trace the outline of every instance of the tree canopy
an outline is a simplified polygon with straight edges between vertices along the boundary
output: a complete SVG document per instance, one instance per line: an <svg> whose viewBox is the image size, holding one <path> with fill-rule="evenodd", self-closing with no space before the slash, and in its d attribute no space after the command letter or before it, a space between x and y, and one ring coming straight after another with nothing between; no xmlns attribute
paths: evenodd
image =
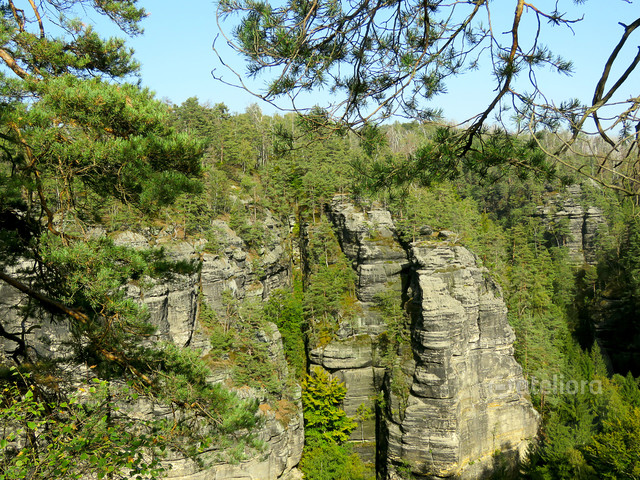
<svg viewBox="0 0 640 480"><path fill-rule="evenodd" d="M219 25L231 47L245 58L249 76L265 78L264 90L254 94L272 103L288 96L296 109L296 100L304 92L326 89L336 101L321 107L333 118L354 127L399 115L422 121L437 119L439 113L430 100L447 89L447 80L482 65L489 67L495 94L483 110L439 144L446 147L430 152L431 158L450 169L451 161L460 163L478 151L485 160L476 156L467 167L484 161L543 169L537 158L517 158L519 146L510 149L502 137L499 159L490 141L490 133L528 133L535 139L538 132L548 129L557 134L558 140L553 149L542 148L546 156L601 183L632 193L637 190L638 128L638 97L616 102L614 96L640 61L640 52L632 59L619 57L622 47L631 43L632 34L640 27L640 18L630 22L622 18L619 40L613 49L594 88L592 103L586 105L569 98L559 103L545 96L545 85L538 82L538 72L550 68L562 74L572 73L572 62L555 54L546 44L545 27L573 29L582 19L582 15L571 17L566 12L568 2L557 2L548 6L522 0L496 3L485 0L397 0L336 2L332 0L289 1L281 3L251 0L219 1ZM583 151L577 146L591 120L595 126L595 132L611 147L604 152ZM509 26L499 24L497 12L510 6L513 10ZM224 32L223 24L233 13L239 16L237 24L230 32ZM585 167L585 157L597 154L599 162L594 172ZM625 63L619 78L613 78L612 67ZM237 83L246 88L241 75L237 72ZM567 160L577 156L583 162ZM578 6L585 0L573 0Z"/></svg>
<svg viewBox="0 0 640 480"><path fill-rule="evenodd" d="M126 81L135 78L138 66L121 38L102 39L93 28L75 16L89 9L108 17L127 34L141 33L139 23L145 16L144 10L136 6L136 1L76 1L2 2L2 43L0 55L5 67L0 73L1 104L0 115L0 210L3 228L0 244L0 278L36 299L46 307L86 325L95 313L119 319L118 308L128 308L113 302L118 285L106 286L104 281L108 275L104 272L95 277L100 265L108 268L109 263L120 262L123 272L131 272L124 265L145 269L144 262L129 263L128 255L101 242L74 245L74 240L83 235L85 222L92 218L109 197L149 212L176 199L182 192L198 190L202 147L199 142L173 130L168 120L169 108L154 98L152 93ZM35 290L10 277L6 269L24 256L41 265ZM76 280L102 293L88 293L82 314L76 309L85 301L68 293ZM63 303L37 293L38 288ZM65 299L79 304L66 306ZM17 351L24 353L23 345Z"/></svg>
<svg viewBox="0 0 640 480"><path fill-rule="evenodd" d="M137 250L117 245L103 234L92 238L86 231L100 222L108 205L126 205L143 215L152 215L184 193L200 191L202 143L173 128L170 108L136 83L138 66L122 38L102 38L84 18L90 14L107 16L127 36L141 33L140 22L146 14L135 0L0 0L0 185L0 280L30 298L21 324L4 315L0 322L3 365L1 369L3 429L1 467L7 478L84 478L88 475L113 478L156 478L164 468L157 460L168 447L194 456L221 435L242 436L256 422L254 402L240 401L232 392L206 381L207 368L194 352L158 343L144 347L142 340L155 333L144 306L127 296L124 286L135 280L145 282L193 271L193 265L167 260L161 250ZM72 336L70 351L54 360L33 348L31 331L40 325L27 325L27 319L51 318ZM188 411L179 427L160 421L131 418L120 410L123 402L134 402L140 396ZM78 376L61 366L65 361L86 363L95 386L78 389ZM185 450L180 444L185 437L191 439Z"/></svg>

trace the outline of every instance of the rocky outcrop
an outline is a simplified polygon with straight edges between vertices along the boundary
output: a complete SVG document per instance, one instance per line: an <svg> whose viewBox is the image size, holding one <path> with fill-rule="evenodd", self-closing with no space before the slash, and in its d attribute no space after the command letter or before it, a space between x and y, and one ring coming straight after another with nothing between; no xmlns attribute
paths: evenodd
<svg viewBox="0 0 640 480"><path fill-rule="evenodd" d="M386 324L375 308L376 299L379 295L389 291L396 291L399 295L402 290L402 270L408 266L407 253L398 241L395 226L390 214L387 210L378 208L362 211L351 204L343 201L341 196L336 198L328 211L328 217L333 224L342 249L357 273L356 294L364 312L358 319L356 327L357 334L378 334L386 329ZM353 333L343 330L340 336L345 337Z"/></svg>
<svg viewBox="0 0 640 480"><path fill-rule="evenodd" d="M408 265L407 254L398 241L394 225L389 212L378 208L362 211L337 196L327 214L334 227L342 249L357 273L356 290L360 313L353 319L340 325L336 340L324 346L310 350L310 363L321 366L345 383L347 391L343 407L349 416L359 418L360 425L352 434L351 439L355 448L366 462L374 463L376 455L376 420L373 414L376 408L376 400L382 388L385 370L377 354L377 337L389 328L376 305L377 298L386 292L394 292L399 299L402 291L402 271ZM363 416L358 410L372 413Z"/></svg>
<svg viewBox="0 0 640 480"><path fill-rule="evenodd" d="M608 227L602 211L598 207L592 206L584 206L586 202L582 197L582 189L580 185L570 185L565 191L549 195L544 205L538 206L536 214L547 228L549 240L557 246L563 246L567 248L571 259L577 264L595 264L596 258L598 232Z"/></svg>
<svg viewBox="0 0 640 480"><path fill-rule="evenodd" d="M484 472L491 472L496 451L517 458L537 432L538 416L531 404L521 370L513 356L514 334L507 322L506 308L497 285L477 263L475 257L463 247L440 241L429 240L411 244L413 277L411 286L413 310L412 344L414 356L413 370L410 374L408 397L400 401L390 398L387 405L404 404L404 411L395 412L387 407L385 418L388 439L386 458L390 478L399 467L408 466L416 478L483 478ZM386 396L394 397L391 390Z"/></svg>
<svg viewBox="0 0 640 480"><path fill-rule="evenodd" d="M376 449L378 470L383 478L401 478L400 471L409 471L416 478L481 478L491 471L495 452L516 460L537 432L538 416L530 402L521 369L513 357L514 334L507 322L506 309L499 288L468 250L454 244L450 236L433 234L426 240L409 245L400 242L389 212L379 208L363 211L337 198L330 207L328 214L334 225L343 250L358 274L356 293L363 313L352 326L340 328L339 338L325 346L311 351L310 359L345 382L347 389L344 407L348 414L354 415L358 405L371 406L378 414L353 433L352 440L365 458L370 458L372 448ZM411 341L399 348L397 358L383 360L380 356L387 323L376 306L376 297L391 296L411 314Z"/></svg>
<svg viewBox="0 0 640 480"><path fill-rule="evenodd" d="M359 426L350 437L355 449L367 462L376 463L380 478L398 478L407 470L416 478L482 478L491 471L496 451L515 460L536 433L538 418L528 399L527 389L513 354L514 335L506 320L506 309L497 286L468 250L455 244L456 235L422 228L423 240L409 244L399 238L390 213L382 208L360 209L337 197L327 211L343 250L357 274L355 317L341 323L333 341L321 346L310 346L309 361L342 380L348 389L343 405L347 414L358 419ZM179 275L145 290L136 285L126 285L129 296L146 304L158 332L152 341L169 341L186 348L198 348L205 354L209 348L207 335L198 322L198 310L203 300L215 311L225 312L225 291L237 299L265 299L275 289L289 282L289 260L275 230L271 244L258 254L248 251L241 239L223 222L218 222L219 246L214 252L202 243L176 240L169 235L126 232L114 236L115 243L135 247L164 246L173 259L195 259L201 266L193 275ZM265 451L234 464L210 461L206 467L175 457L167 477L175 480L295 478L304 440L299 391L292 397L266 400L261 393L245 387L238 393L261 399L260 411L265 421L257 436L265 442ZM64 340L69 335L60 325L41 315L41 328L32 331L39 354L60 357L68 354ZM388 351L390 319L380 304L382 299L407 312L409 334L392 352ZM280 369L284 362L280 336L276 328L267 328L255 340L268 344L269 360ZM6 309L17 305L28 306L28 299L4 285L0 285L0 301ZM31 320L12 310L13 325L29 331ZM222 368L212 381L224 381L230 376Z"/></svg>
<svg viewBox="0 0 640 480"><path fill-rule="evenodd" d="M266 447L264 451L256 453L245 460L232 462L212 461L218 451L205 451L202 455L201 464L182 457L169 458L166 463L172 466L165 476L166 480L239 480L270 479L292 480L298 477L299 473L296 467L299 463L304 445L304 430L299 388L295 397L280 401L274 405L262 404L260 410L264 423L256 434L257 439L263 442ZM256 397L259 393L243 387L238 393L242 397Z"/></svg>
<svg viewBox="0 0 640 480"><path fill-rule="evenodd" d="M228 290L237 300L252 298L263 300L275 289L287 286L290 281L289 260L278 236L278 225L272 224L272 241L259 253L249 251L243 241L223 222L217 222L219 247L215 253L206 250L204 241L189 242L173 238L170 232L121 232L111 236L115 244L138 248L164 247L167 255L175 260L199 261L200 266L195 273L188 275L176 275L149 288L141 288L135 284L126 285L127 294L147 306L151 322L156 328L156 333L149 341L166 341L185 348L197 348L205 355L210 348L208 338L198 321L200 302L205 301L213 310L224 311L223 292ZM256 435L265 445L264 450L235 464L205 461L206 468L184 458L171 459L167 478L174 480L202 480L214 478L218 480L295 478L297 474L295 468L301 457L304 441L304 433L300 392L290 397L266 401L261 393L244 387L238 391L243 395L262 400L259 411L264 421ZM27 332L35 355L60 359L71 357L71 336L64 321L58 321L49 314L35 310L32 300L4 282L0 282L0 310L3 315L3 324L8 331ZM286 365L281 338L276 326L272 325L268 331L261 332L258 340L267 343L270 361L279 366ZM22 279L27 283L32 269L28 262L22 262L6 273ZM141 406L137 415L162 415L162 406ZM14 348L7 339L0 339L4 351ZM223 381L229 374L218 372L213 381ZM95 235L106 234L103 230Z"/></svg>
<svg viewBox="0 0 640 480"><path fill-rule="evenodd" d="M238 300L250 299L265 300L273 290L287 286L290 281L289 261L277 235L259 256L248 251L243 241L223 222L217 222L220 246L218 253L201 252L200 245L183 242L173 242L168 251L176 258L198 258L201 263L200 272L187 278L178 279L175 284L164 284L141 294L149 308L160 336L179 345L200 349L205 354L208 350L208 340L195 320L198 306L198 290L207 304L216 311L221 312L226 308L223 299L223 291L229 291ZM299 390L295 397L261 403L260 410L264 423L256 435L266 446L264 451L238 463L217 463L203 468L188 460L174 459L167 478L174 480L204 480L212 478L219 480L287 478L293 474L301 456L304 443L304 430L300 394ZM286 366L281 336L276 326L272 324L269 331L263 331L257 341L267 343L270 360L274 366ZM262 394L251 389L243 388L240 394L260 399ZM225 372L216 372L219 380L227 378Z"/></svg>

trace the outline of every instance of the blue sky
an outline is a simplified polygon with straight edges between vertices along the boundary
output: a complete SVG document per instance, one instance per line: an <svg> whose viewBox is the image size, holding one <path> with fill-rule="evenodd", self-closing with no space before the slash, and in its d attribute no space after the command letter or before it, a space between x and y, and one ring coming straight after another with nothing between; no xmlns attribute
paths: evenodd
<svg viewBox="0 0 640 480"><path fill-rule="evenodd" d="M151 14L143 23L145 35L129 40L136 53L136 58L142 63L142 83L155 91L158 97L179 104L189 97L196 96L202 101L223 102L234 112L240 112L256 101L266 114L275 110L241 90L226 86L214 80L211 74L211 70L231 80L210 47L218 31L215 15L215 3L210 0L191 0L187 3L164 0L141 0L141 4ZM574 74L569 77L549 72L542 73L538 79L554 101L576 97L585 102L589 102L607 57L624 29L617 22L630 23L640 15L639 0L629 3L625 0L588 0L583 6L575 6L571 0L558 0L558 9L579 17L584 12L584 20L573 27L575 34L565 28L549 28L543 24L543 40L553 51L574 62ZM435 99L432 106L443 109L445 117L454 121L461 121L482 110L490 100L494 86L491 77L481 70L448 82L448 93ZM495 21L499 33L508 31L515 0L494 0L491 4ZM635 54L640 43L640 30L631 37L632 43L620 56L618 65L628 64ZM239 71L243 71L241 59L228 52L224 59ZM542 10L552 10L556 2L551 0L531 0ZM628 85L639 85L640 73L635 72ZM628 87L620 96L639 95ZM323 93L315 97L321 100Z"/></svg>

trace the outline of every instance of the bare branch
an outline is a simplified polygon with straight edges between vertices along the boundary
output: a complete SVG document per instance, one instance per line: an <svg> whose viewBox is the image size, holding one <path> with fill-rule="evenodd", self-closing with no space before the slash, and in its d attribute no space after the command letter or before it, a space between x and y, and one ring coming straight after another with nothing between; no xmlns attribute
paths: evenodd
<svg viewBox="0 0 640 480"><path fill-rule="evenodd" d="M44 38L45 36L45 32L43 22L39 12L33 0L28 0L35 14L36 18L38 22L40 33L40 38Z"/></svg>
<svg viewBox="0 0 640 480"><path fill-rule="evenodd" d="M31 76L15 61L15 60L9 53L7 50L0 48L0 57L10 69L20 77L20 78L25 79Z"/></svg>

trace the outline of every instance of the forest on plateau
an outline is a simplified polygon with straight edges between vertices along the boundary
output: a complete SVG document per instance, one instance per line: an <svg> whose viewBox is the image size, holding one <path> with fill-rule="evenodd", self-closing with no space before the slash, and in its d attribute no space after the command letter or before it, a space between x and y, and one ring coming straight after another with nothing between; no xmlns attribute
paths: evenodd
<svg viewBox="0 0 640 480"><path fill-rule="evenodd" d="M123 39L105 38L79 18L84 10L109 18L125 35L139 35L146 12L133 0L0 1L0 451L0 480L39 479L265 478L325 480L481 478L566 479L640 479L640 205L638 201L638 98L616 103L610 100L640 61L636 56L617 80L608 79L612 62L640 22L627 23L596 87L592 105L547 103L538 86L528 95L515 89L517 74L551 66L564 73L571 65L536 43L529 51L517 31L526 14L564 28L575 23L559 11L546 12L517 0L508 43L502 45L477 18L494 5L489 1L287 2L276 8L260 1L218 2L220 18L241 15L228 41L246 58L251 76L280 69L261 98L268 101L327 85L344 103L267 116L256 103L241 113L192 97L178 106L159 100L139 83L139 67ZM501 441L503 424L479 432L444 418L443 409L419 420L424 436L414 446L393 443L416 409L419 379L432 390L458 382L446 368L425 374L419 367L430 332L424 330L429 291L440 292L461 325L479 309L468 343L500 359L490 373L468 361L470 392L433 394L439 400L490 397L497 386L484 378L502 378L511 388L492 409L516 405L528 414L527 424L512 426L522 448ZM489 53L498 89L490 105L466 126L448 124L425 103L444 89L444 81ZM439 433L466 429L456 454L438 464L436 446ZM489 299L495 324L472 302ZM605 107L619 108L613 122L599 119ZM433 277L422 276L434 251ZM485 440L474 458L473 434ZM595 121L596 135L585 133L586 121ZM511 120L501 102L512 101ZM471 301L468 286L480 284Z"/></svg>

